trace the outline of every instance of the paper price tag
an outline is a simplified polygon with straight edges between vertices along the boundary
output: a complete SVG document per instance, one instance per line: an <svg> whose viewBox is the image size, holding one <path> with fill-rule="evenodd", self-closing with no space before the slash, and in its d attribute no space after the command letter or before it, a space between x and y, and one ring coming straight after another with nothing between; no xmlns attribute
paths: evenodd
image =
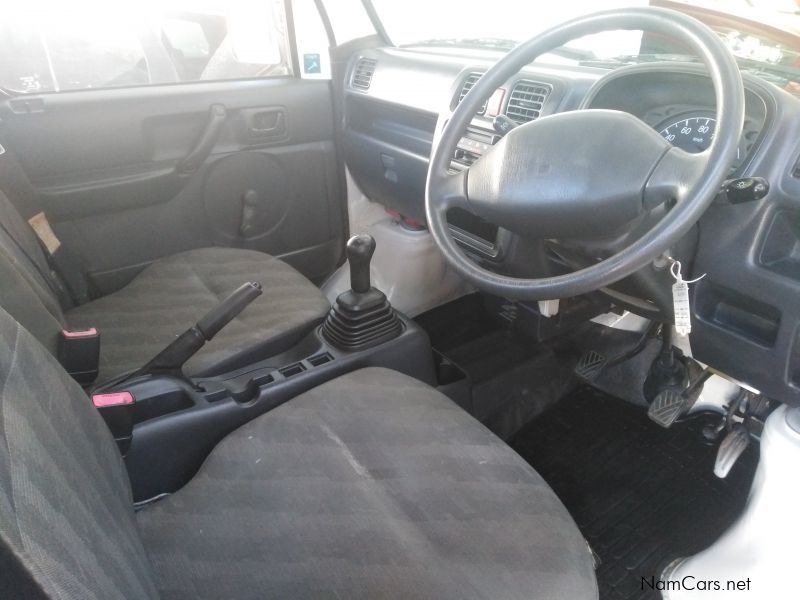
<svg viewBox="0 0 800 600"><path fill-rule="evenodd" d="M691 311L688 284L684 281L677 281L672 287L673 304L675 327L679 335L688 335L691 331Z"/></svg>
<svg viewBox="0 0 800 600"><path fill-rule="evenodd" d="M689 292L689 284L698 281L703 278L705 274L698 278L690 281L683 280L682 275L682 266L680 261L673 260L670 270L673 277L676 281L672 286L673 307L675 328L678 334L682 336L689 335L692 327L691 322L691 310Z"/></svg>

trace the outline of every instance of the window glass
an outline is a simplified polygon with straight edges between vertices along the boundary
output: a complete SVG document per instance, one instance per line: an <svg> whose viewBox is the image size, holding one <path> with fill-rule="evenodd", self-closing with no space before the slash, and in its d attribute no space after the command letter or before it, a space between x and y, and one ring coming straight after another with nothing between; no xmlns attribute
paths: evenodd
<svg viewBox="0 0 800 600"><path fill-rule="evenodd" d="M375 35L375 30L360 0L323 0L329 15L338 46L354 39ZM401 6L405 0L400 1Z"/></svg>
<svg viewBox="0 0 800 600"><path fill-rule="evenodd" d="M291 75L291 60L283 0L140 0L136 2L117 0L31 0L30 6L8 10L0 23L0 86L13 92L34 93L126 86Z"/></svg>

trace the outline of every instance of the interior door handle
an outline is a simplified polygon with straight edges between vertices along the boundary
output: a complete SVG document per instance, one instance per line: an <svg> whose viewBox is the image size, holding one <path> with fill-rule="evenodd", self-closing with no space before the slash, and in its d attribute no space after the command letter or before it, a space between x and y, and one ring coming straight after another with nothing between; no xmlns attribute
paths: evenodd
<svg viewBox="0 0 800 600"><path fill-rule="evenodd" d="M225 106L221 104L213 104L210 108L208 122L197 142L187 155L177 164L176 171L180 174L190 174L196 171L203 163L210 154L214 147L219 137L223 125L227 117L227 111Z"/></svg>
<svg viewBox="0 0 800 600"><path fill-rule="evenodd" d="M283 109L268 109L266 110L261 110L249 115L249 119L248 134L250 138L263 139L284 137L287 132L286 116Z"/></svg>

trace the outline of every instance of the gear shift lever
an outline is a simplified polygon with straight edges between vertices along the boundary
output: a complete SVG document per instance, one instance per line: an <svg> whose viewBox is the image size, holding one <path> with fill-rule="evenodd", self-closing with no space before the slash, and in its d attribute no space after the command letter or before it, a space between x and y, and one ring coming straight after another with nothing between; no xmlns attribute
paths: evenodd
<svg viewBox="0 0 800 600"><path fill-rule="evenodd" d="M403 325L384 293L371 286L370 277L370 262L376 247L376 241L368 234L361 234L351 237L347 244L346 251L350 267L351 289L340 294L322 327L322 336L336 348L353 351L362 350L383 343L400 335Z"/></svg>
<svg viewBox="0 0 800 600"><path fill-rule="evenodd" d="M346 246L346 253L350 268L351 289L354 293L361 294L366 293L371 289L370 276L370 263L376 247L376 242L369 234L360 234L351 237Z"/></svg>

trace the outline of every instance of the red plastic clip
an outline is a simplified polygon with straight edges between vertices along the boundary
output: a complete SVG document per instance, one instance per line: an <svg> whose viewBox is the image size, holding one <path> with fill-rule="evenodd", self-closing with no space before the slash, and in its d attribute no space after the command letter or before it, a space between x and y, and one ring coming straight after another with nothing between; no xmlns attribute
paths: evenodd
<svg viewBox="0 0 800 600"><path fill-rule="evenodd" d="M110 407L134 404L135 400L133 396L130 392L125 391L119 392L103 394L96 394L92 396L92 401L95 407L100 408L106 408Z"/></svg>

